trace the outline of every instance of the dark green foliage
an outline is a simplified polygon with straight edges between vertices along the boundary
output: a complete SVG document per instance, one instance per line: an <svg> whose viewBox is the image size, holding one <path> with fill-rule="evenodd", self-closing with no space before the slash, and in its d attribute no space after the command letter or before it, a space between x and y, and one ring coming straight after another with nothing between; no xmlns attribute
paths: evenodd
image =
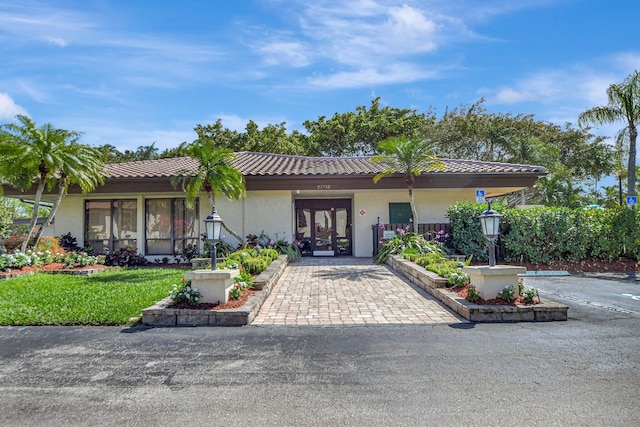
<svg viewBox="0 0 640 427"><path fill-rule="evenodd" d="M580 261L588 259L600 259L611 260L621 258L640 259L640 216L637 210L624 207L601 210L570 209L561 207L540 207L529 209L497 209L503 216L501 224L501 241L504 246L504 260L510 262L551 263L559 260ZM487 260L486 240L482 233L478 217L487 207L464 202L450 207L448 213L451 223L454 248L460 253L471 255L483 261Z"/></svg>
<svg viewBox="0 0 640 427"><path fill-rule="evenodd" d="M450 206L447 213L451 228L452 245L455 252L470 256L479 261L488 261L488 243L482 232L482 228L479 218L480 214L488 209L486 205L478 205L467 202L460 202ZM492 209L501 211L501 207L494 205Z"/></svg>
<svg viewBox="0 0 640 427"><path fill-rule="evenodd" d="M199 249L197 245L187 244L184 249L181 255L184 258L188 261L199 256L200 254Z"/></svg>
<svg viewBox="0 0 640 427"><path fill-rule="evenodd" d="M67 252L76 252L81 250L77 243L77 239L69 232L69 233L59 236L59 242L60 246Z"/></svg>
<svg viewBox="0 0 640 427"><path fill-rule="evenodd" d="M137 266L145 266L148 262L144 256L140 254L138 254L136 249L128 248L120 248L120 249L112 253L105 256L105 265L110 266L130 266L128 267Z"/></svg>
<svg viewBox="0 0 640 427"><path fill-rule="evenodd" d="M382 244L374 258L375 263L384 263L390 255L396 254L398 255L406 253L408 257L417 258L426 254L435 253L440 256L444 253L442 247L436 243L428 240L420 234L409 232L405 230L398 230L394 237L385 241Z"/></svg>

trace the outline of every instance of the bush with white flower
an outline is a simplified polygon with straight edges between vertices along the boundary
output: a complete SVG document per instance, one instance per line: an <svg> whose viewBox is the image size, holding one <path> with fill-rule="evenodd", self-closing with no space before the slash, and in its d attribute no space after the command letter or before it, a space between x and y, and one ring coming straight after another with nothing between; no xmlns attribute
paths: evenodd
<svg viewBox="0 0 640 427"><path fill-rule="evenodd" d="M201 295L200 291L196 288L191 286L191 281L183 279L182 285L174 285L172 291L169 291L169 296L176 305L186 300L189 305L198 305Z"/></svg>

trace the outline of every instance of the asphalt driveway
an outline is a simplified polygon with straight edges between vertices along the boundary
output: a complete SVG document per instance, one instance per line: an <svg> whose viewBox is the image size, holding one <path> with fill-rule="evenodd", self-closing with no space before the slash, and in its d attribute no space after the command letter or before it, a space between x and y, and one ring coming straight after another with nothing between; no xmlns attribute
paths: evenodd
<svg viewBox="0 0 640 427"><path fill-rule="evenodd" d="M181 424L204 425L310 426L361 425L421 426L425 425L640 426L640 318L633 307L607 307L581 292L592 286L602 295L638 294L635 279L572 276L568 278L532 278L529 283L546 291L546 296L569 305L569 321L561 322L492 324L452 323L307 327L274 325L221 328L0 327L0 425L7 426L156 426Z"/></svg>

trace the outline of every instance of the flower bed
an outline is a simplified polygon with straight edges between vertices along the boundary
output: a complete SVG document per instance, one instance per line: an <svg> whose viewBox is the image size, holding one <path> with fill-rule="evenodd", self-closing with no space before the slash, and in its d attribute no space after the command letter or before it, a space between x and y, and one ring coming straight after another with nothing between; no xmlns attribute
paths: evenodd
<svg viewBox="0 0 640 427"><path fill-rule="evenodd" d="M170 297L165 298L153 306L143 310L142 315L142 324L149 326L171 327L176 326L237 326L248 325L254 318L271 291L273 287L284 271L289 261L287 255L281 255L275 260L261 273L254 279L252 295L250 290L245 290L242 295L247 294L246 300L242 302L242 298L235 304L232 299L225 306L220 305L216 308L200 309L176 307Z"/></svg>
<svg viewBox="0 0 640 427"><path fill-rule="evenodd" d="M452 309L458 314L469 321L478 322L509 322L532 321L562 321L567 320L568 307L562 304L546 300L540 300L540 304L524 305L483 305L469 302L452 290L446 288L446 280L416 264L396 255L390 255L387 260L387 264L404 276L407 280L423 289Z"/></svg>

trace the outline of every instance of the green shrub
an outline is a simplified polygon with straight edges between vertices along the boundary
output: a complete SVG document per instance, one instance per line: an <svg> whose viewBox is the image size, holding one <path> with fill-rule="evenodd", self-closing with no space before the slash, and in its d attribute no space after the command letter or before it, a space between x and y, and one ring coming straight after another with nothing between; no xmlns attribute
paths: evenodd
<svg viewBox="0 0 640 427"><path fill-rule="evenodd" d="M267 268L269 264L265 258L261 257L244 257L241 262L243 268L248 274L255 275L259 274Z"/></svg>
<svg viewBox="0 0 640 427"><path fill-rule="evenodd" d="M467 300L474 303L480 300L480 296L477 290L474 285L469 284L467 294Z"/></svg>
<svg viewBox="0 0 640 427"><path fill-rule="evenodd" d="M510 285L506 285L505 287L498 292L497 296L503 300L507 302L511 302L515 299L515 295L514 290Z"/></svg>
<svg viewBox="0 0 640 427"><path fill-rule="evenodd" d="M269 261L269 263L275 260L279 257L280 253L277 250L268 248L266 249L262 249L261 253L260 251L260 256L267 258Z"/></svg>
<svg viewBox="0 0 640 427"><path fill-rule="evenodd" d="M430 241L420 234L409 232L405 230L398 230L394 237L383 242L373 260L378 263L384 263L390 255L400 255L406 252L418 255L423 255L433 253L443 254L443 248L438 244Z"/></svg>
<svg viewBox="0 0 640 427"><path fill-rule="evenodd" d="M242 263L242 260L246 258L251 258L255 256L249 250L245 249L241 249L232 253L227 256L227 260L233 260L239 263ZM257 252L254 253L257 254Z"/></svg>
<svg viewBox="0 0 640 427"><path fill-rule="evenodd" d="M587 259L602 259L611 260L623 257L639 260L640 256L640 211L623 207L600 210L571 209L562 207L542 207L527 209L503 209L495 207L503 216L501 223L501 236L498 243L504 245L504 257L507 262L553 263L560 260L581 261ZM482 234L478 216L487 208L482 205L476 205L466 202L461 202L450 207L448 211L453 237L452 245L457 252L468 256L472 255L482 262L488 260L487 241Z"/></svg>
<svg viewBox="0 0 640 427"><path fill-rule="evenodd" d="M478 205L467 202L459 202L449 207L447 214L451 228L451 245L456 253L464 254L480 261L488 261L488 242L482 233L482 229L479 217L488 207L484 205ZM499 205L494 205L493 208L498 211L502 210Z"/></svg>
<svg viewBox="0 0 640 427"><path fill-rule="evenodd" d="M533 304L535 298L538 298L538 301L540 301L539 295L539 291L537 289L533 288L525 288L521 293L523 299L526 304Z"/></svg>

